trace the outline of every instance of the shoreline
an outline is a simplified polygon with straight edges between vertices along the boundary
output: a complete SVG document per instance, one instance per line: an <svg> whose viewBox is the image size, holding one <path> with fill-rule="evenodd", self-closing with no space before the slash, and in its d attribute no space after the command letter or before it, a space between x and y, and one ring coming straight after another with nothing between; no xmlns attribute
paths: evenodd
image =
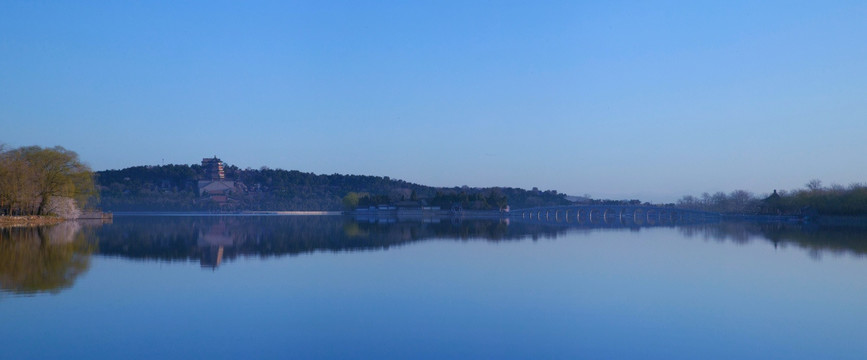
<svg viewBox="0 0 867 360"><path fill-rule="evenodd" d="M183 211L119 211L110 213L113 216L125 217L126 216L309 216L313 215L318 216L323 216L344 215L339 211L250 211L228 212Z"/></svg>
<svg viewBox="0 0 867 360"><path fill-rule="evenodd" d="M49 225L53 225L61 223L67 220L56 216L41 216L31 215L29 216L0 216L0 228L7 227L28 227Z"/></svg>

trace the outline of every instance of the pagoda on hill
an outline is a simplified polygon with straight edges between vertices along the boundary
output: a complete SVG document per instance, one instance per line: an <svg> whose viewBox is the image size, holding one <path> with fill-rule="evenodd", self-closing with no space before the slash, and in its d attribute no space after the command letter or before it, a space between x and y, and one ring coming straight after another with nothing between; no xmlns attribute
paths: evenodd
<svg viewBox="0 0 867 360"><path fill-rule="evenodd" d="M203 158L201 163L204 171L204 179L209 180L224 180L225 176L223 164L221 160L215 156L212 158Z"/></svg>
<svg viewBox="0 0 867 360"><path fill-rule="evenodd" d="M204 172L203 177L198 182L198 186L199 194L203 199L207 199L218 203L222 205L226 204L230 200L228 196L234 192L236 185L234 181L226 180L225 177L223 162L215 156L212 158L203 158L202 163L202 168Z"/></svg>

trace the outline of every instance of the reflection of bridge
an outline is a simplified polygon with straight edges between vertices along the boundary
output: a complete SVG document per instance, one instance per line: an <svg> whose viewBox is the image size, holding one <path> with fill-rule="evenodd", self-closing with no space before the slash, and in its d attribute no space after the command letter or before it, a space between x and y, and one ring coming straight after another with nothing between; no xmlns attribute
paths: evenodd
<svg viewBox="0 0 867 360"><path fill-rule="evenodd" d="M514 220L543 223L561 223L595 225L617 225L636 226L701 223L713 221L718 221L721 217L719 213L715 213L676 208L644 205L572 205L568 206L539 207L523 209L515 209L510 212L510 218Z"/></svg>

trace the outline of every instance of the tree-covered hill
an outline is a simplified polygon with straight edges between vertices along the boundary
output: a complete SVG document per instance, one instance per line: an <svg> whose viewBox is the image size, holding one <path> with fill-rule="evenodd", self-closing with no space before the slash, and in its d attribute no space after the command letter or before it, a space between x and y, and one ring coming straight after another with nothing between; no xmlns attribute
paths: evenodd
<svg viewBox="0 0 867 360"><path fill-rule="evenodd" d="M465 187L443 188L421 185L387 177L359 175L320 175L292 170L262 168L258 169L241 169L235 166L225 166L225 180L234 182L235 190L219 201L199 194L198 181L206 176L204 170L200 165L166 165L162 166L139 166L118 170L99 171L95 175L100 194L101 208L110 211L208 211L219 210L228 211L251 210L267 211L292 210L341 210L346 208L346 198L367 199L392 202L415 201L436 206L457 202L466 208L495 210L505 202L513 208L532 206L568 204L565 195L552 191L527 190L514 188L475 188Z"/></svg>

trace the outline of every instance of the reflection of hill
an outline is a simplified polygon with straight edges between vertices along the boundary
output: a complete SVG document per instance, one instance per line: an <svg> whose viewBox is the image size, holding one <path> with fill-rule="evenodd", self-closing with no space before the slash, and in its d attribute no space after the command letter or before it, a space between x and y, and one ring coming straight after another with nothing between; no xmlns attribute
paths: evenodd
<svg viewBox="0 0 867 360"><path fill-rule="evenodd" d="M30 227L0 228L0 288L17 293L56 292L71 286L79 275L87 271L90 265L90 256L95 247L92 242L88 241L77 222L66 222L54 226Z"/></svg>
<svg viewBox="0 0 867 360"><path fill-rule="evenodd" d="M719 241L731 241L739 243L746 243L755 239L770 241L776 246L784 246L793 245L808 251L814 257L819 257L824 251L839 254L848 253L858 256L864 256L867 252L867 226L855 226L849 225L829 226L810 224L788 223L767 223L735 222L710 225L699 225L679 228L683 234L690 237L698 236Z"/></svg>
<svg viewBox="0 0 867 360"><path fill-rule="evenodd" d="M215 267L239 256L254 256L263 257L293 255L319 251L359 251L384 249L427 239L483 240L496 242L526 239L554 238L567 233L602 231L640 231L641 228L599 228L575 227L479 219L461 221L446 219L439 221L395 221L367 222L339 216L156 216L122 217L118 216L112 225L100 229L99 254L137 259L199 261L203 267ZM813 228L790 224L725 223L679 226L679 230L685 235L740 243L763 239L776 243L789 243L816 253L822 251L867 253L867 244L861 240L867 229L855 229Z"/></svg>
<svg viewBox="0 0 867 360"><path fill-rule="evenodd" d="M466 220L462 221L369 223L338 216L203 216L183 217L161 216L125 217L117 216L112 225L101 229L99 252L105 255L114 255L129 258L167 260L200 260L203 266L218 266L221 261L243 255L253 255L261 257L291 255L317 251L354 251L382 249L431 238L464 239L478 238L493 241L515 240L526 236L539 237L553 237L567 230L560 228L551 228L539 225L508 225L498 220Z"/></svg>

